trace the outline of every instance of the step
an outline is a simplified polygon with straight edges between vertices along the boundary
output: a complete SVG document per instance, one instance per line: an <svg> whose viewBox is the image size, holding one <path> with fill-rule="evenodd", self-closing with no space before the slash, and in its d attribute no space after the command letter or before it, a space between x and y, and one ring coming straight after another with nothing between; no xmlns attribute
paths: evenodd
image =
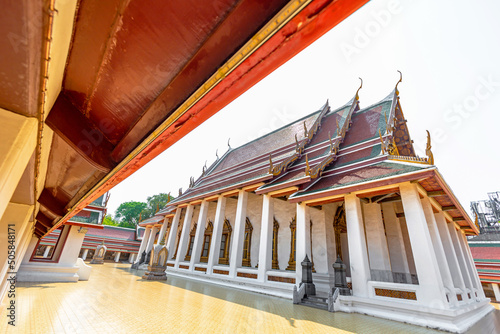
<svg viewBox="0 0 500 334"><path fill-rule="evenodd" d="M328 297L312 296L308 296L304 298L312 301L316 301L324 303L328 302L327 301Z"/></svg>
<svg viewBox="0 0 500 334"><path fill-rule="evenodd" d="M301 305L315 308L324 310L328 310L328 306L327 303L314 302L306 299L303 299L300 304Z"/></svg>

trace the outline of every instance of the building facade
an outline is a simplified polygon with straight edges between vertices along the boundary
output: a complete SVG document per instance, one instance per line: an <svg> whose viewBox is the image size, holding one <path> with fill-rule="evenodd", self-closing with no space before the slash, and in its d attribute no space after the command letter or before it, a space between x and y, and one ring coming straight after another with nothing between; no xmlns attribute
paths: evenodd
<svg viewBox="0 0 500 334"><path fill-rule="evenodd" d="M107 202L109 198L109 193L106 193L95 200L76 215L69 219L69 224L81 224L85 226L86 232L78 256L84 260L90 260L92 257L98 245L105 244L107 248L105 259L116 262L123 261L128 261L132 263L136 258L144 230L144 228L139 227L136 229L114 226L102 225L105 216L107 212ZM62 228L53 231L46 236L40 239L33 254L29 254L35 260L41 260L50 259L53 255L61 235Z"/></svg>
<svg viewBox="0 0 500 334"><path fill-rule="evenodd" d="M301 263L307 256L313 264L313 280L318 295L329 296L335 283L333 264L339 257L346 264L347 281L350 294L337 296L334 309L346 312L356 312L461 333L493 309L482 289L465 236L477 234L479 229L470 219L435 166L429 136L425 159L416 156L399 100L397 85L395 90L379 103L361 109L357 91L352 101L332 111L328 102L319 110L284 127L235 149L230 148L196 179L191 178L189 189L171 202L154 217L141 223L146 229L138 254L149 253L154 244L165 241L168 251L167 274L284 297L292 299L303 280Z"/></svg>

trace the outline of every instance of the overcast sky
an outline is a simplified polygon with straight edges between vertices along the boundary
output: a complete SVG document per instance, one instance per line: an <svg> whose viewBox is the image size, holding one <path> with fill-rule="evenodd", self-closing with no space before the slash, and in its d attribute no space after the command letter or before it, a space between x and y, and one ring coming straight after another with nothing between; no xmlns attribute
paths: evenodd
<svg viewBox="0 0 500 334"><path fill-rule="evenodd" d="M398 70L403 72L403 81L399 86L402 107L418 155L425 156L426 129L431 132L435 164L466 210L470 213L470 201L487 198L487 192L500 191L498 133L500 118L500 1L487 1L373 0L336 27L145 166L113 189L108 204L108 212L114 214L120 203L127 201L145 201L148 196L163 192L177 196L179 188L187 189L190 176L199 177L206 160L208 166L214 161L217 148L220 156L226 151L228 138L233 148L317 110L329 99L333 109L344 104L353 97L359 85L359 76L365 81L359 97L362 109L379 101L391 92L399 78Z"/></svg>

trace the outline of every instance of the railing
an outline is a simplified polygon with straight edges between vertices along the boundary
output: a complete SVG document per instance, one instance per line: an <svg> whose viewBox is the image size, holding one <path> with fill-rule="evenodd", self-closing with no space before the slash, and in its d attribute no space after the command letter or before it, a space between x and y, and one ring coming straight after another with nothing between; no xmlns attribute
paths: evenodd
<svg viewBox="0 0 500 334"><path fill-rule="evenodd" d="M328 311L330 312L334 312L334 306L335 302L337 299L338 298L340 289L338 288L334 288L333 291L331 289L329 293L327 303L328 301Z"/></svg>
<svg viewBox="0 0 500 334"><path fill-rule="evenodd" d="M298 290L296 285L294 285L293 292L293 302L294 304L298 304L301 302L305 295L305 289L306 285L301 283Z"/></svg>
<svg viewBox="0 0 500 334"><path fill-rule="evenodd" d="M407 156L394 155L390 155L387 157L391 160L407 161L411 162L415 162L425 164L429 164L428 159L426 158L417 157Z"/></svg>

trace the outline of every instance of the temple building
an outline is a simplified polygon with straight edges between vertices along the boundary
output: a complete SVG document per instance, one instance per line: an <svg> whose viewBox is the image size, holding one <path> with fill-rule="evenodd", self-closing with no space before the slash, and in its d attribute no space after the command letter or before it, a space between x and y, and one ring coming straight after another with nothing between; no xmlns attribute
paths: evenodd
<svg viewBox="0 0 500 334"><path fill-rule="evenodd" d="M230 148L208 168L204 166L199 179L191 178L189 188L142 225L147 227L138 254L149 253L154 245L165 241L168 251L167 274L291 299L295 298L305 279L301 263L312 262L312 278L317 296L334 303L334 311L355 312L456 332L463 332L493 309L484 294L465 236L478 234L478 228L471 220L434 164L429 135L425 159L416 155L399 99L398 85L386 98L371 106L361 109L357 91L352 100L336 109L331 108L328 101L317 111L277 130L237 148ZM338 260L346 265L346 292L332 297L332 288L336 286L333 264Z"/></svg>
<svg viewBox="0 0 500 334"><path fill-rule="evenodd" d="M107 203L109 199L109 194L108 192L95 200L77 214L69 219L67 225L77 225L84 228L86 232L81 244L80 251L76 255L84 260L91 260L98 245L104 244L108 247L104 259L116 262L127 261L132 262L136 259L138 250L144 233L144 228L138 226L137 229L114 226L103 225L103 219L107 212ZM44 262L48 261L53 264L53 258L60 239L63 228L58 228L39 240L34 249L32 254L27 254L30 262ZM21 272L21 281L24 278Z"/></svg>

